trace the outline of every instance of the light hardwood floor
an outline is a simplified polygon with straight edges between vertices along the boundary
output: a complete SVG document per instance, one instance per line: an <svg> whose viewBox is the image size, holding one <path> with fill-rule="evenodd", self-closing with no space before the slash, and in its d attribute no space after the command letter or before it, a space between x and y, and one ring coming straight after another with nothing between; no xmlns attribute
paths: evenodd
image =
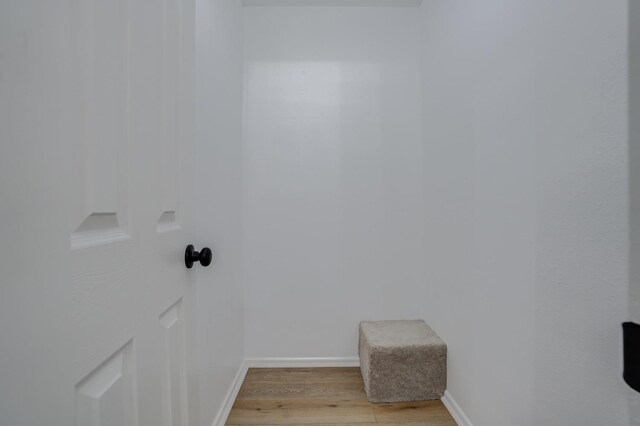
<svg viewBox="0 0 640 426"><path fill-rule="evenodd" d="M293 425L297 424L334 425L356 423L360 425L443 426L457 426L440 400L402 403L374 404L367 401L360 369L356 368L304 368L282 369L249 369L226 424L231 425Z"/></svg>

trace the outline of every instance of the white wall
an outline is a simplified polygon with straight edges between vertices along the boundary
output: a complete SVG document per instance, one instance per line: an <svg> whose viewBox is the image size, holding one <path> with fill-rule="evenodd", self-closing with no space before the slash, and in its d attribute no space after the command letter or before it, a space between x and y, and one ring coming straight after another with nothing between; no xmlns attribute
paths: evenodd
<svg viewBox="0 0 640 426"><path fill-rule="evenodd" d="M244 222L246 355L250 357L355 356L356 324L361 319L424 317L449 344L449 390L475 425L629 425L628 391L621 379L621 323L628 317L628 251L627 54L628 2L588 0L544 1L487 0L482 2L425 0L419 13L414 9L337 8L245 8Z"/></svg>
<svg viewBox="0 0 640 426"><path fill-rule="evenodd" d="M640 117L640 2L630 1L630 8L630 116L630 208L631 242L630 263L631 267L630 272L631 319L640 324L640 262L635 261L640 257L640 154Z"/></svg>
<svg viewBox="0 0 640 426"><path fill-rule="evenodd" d="M426 281L431 297L426 299L424 316L449 344L449 390L475 425L628 425L625 387L621 379L621 323L627 317L627 253L628 233L626 79L627 2L590 0L544 1L487 0L480 2L456 0L424 0L422 11L424 75L423 84L425 157L426 240L426 257Z"/></svg>
<svg viewBox="0 0 640 426"><path fill-rule="evenodd" d="M197 122L198 126L197 145L197 168L196 195L198 202L196 247L209 246L214 252L214 261L206 270L194 269L198 275L198 317L199 321L197 341L199 385L200 425L210 426L244 357L241 247L242 223L242 24L241 2L222 0L197 0Z"/></svg>
<svg viewBox="0 0 640 426"><path fill-rule="evenodd" d="M630 1L630 26L629 30L630 44L629 66L630 86L630 112L629 116L630 124L630 213L631 240L629 257L630 288L630 320L640 324L640 264L638 260L640 256L640 122L638 118L640 114L640 1ZM630 403L632 426L640 426L640 393L630 390Z"/></svg>
<svg viewBox="0 0 640 426"><path fill-rule="evenodd" d="M357 322L368 319L420 317L422 300L422 197L421 110L418 9L412 8L257 7L244 9L245 105L245 182L244 221L246 354L250 357L337 357L357 355Z"/></svg>

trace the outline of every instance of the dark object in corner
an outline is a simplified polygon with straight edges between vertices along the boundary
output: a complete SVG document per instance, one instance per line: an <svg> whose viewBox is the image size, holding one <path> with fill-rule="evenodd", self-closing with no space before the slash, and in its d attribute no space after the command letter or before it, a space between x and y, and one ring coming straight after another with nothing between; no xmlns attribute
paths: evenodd
<svg viewBox="0 0 640 426"><path fill-rule="evenodd" d="M623 342L624 364L623 377L625 381L630 387L639 392L640 392L640 325L630 322L625 322L623 325Z"/></svg>

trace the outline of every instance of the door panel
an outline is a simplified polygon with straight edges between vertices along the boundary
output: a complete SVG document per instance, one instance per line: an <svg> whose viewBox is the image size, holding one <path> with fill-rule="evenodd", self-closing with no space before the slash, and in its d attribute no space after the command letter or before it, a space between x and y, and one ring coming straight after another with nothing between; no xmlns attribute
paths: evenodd
<svg viewBox="0 0 640 426"><path fill-rule="evenodd" d="M164 408L163 415L164 426L184 426L188 425L187 404L187 395L186 390L187 382L184 350L185 352L182 310L182 300L180 300L159 317L160 322L164 330L164 355L165 361L163 375L163 404Z"/></svg>
<svg viewBox="0 0 640 426"><path fill-rule="evenodd" d="M91 373L76 386L76 406L77 414L76 419L78 425L96 426L105 425L137 425L136 379L134 365L132 342L130 341Z"/></svg>
<svg viewBox="0 0 640 426"><path fill-rule="evenodd" d="M76 249L126 239L128 218L127 203L128 186L127 177L127 148L129 144L128 81L129 32L128 27L129 9L127 0L99 1L87 0L77 4L77 21L72 23L75 34L75 60L79 76L76 102L78 107L78 127L72 149L76 162L74 168L78 173L78 179L74 180L73 220L74 230L71 236L71 248Z"/></svg>
<svg viewBox="0 0 640 426"><path fill-rule="evenodd" d="M0 4L0 189L2 296L0 300L0 391L0 424L15 426L61 425L186 426L189 420L189 389L198 389L186 374L191 355L189 339L193 334L194 270L187 270L183 264L184 248L193 238L193 196L189 183L193 181L194 157L193 87L194 77L194 0L72 0L65 2L23 0Z"/></svg>
<svg viewBox="0 0 640 426"><path fill-rule="evenodd" d="M162 157L162 184L161 213L157 227L158 232L166 232L178 228L178 193L177 176L179 176L180 152L178 148L181 142L180 123L180 77L182 50L182 44L181 17L182 13L180 0L163 0L164 13L163 38L164 43L162 71L163 81L163 120Z"/></svg>

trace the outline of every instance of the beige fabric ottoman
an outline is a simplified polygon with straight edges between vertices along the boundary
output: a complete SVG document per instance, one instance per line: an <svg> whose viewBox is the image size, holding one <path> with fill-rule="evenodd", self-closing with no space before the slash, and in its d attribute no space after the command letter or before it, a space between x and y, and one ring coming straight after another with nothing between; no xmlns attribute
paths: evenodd
<svg viewBox="0 0 640 426"><path fill-rule="evenodd" d="M372 402L392 402L440 399L446 390L446 362L447 350L446 345L434 331L422 320L397 320L395 321L364 321L360 323L359 334L359 353L361 369L368 399Z"/></svg>

